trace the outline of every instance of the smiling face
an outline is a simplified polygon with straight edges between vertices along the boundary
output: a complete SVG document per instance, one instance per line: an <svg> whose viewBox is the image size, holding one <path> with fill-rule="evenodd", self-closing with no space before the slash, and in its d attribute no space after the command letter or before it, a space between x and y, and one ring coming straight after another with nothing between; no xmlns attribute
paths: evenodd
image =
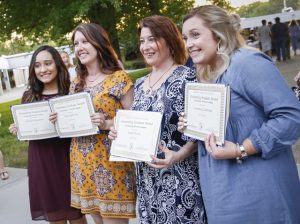
<svg viewBox="0 0 300 224"><path fill-rule="evenodd" d="M151 66L158 67L164 62L171 57L169 48L166 43L164 39L162 38L157 39L157 38L153 36L150 29L146 27L141 28L140 39L140 51L142 54L147 64Z"/></svg>
<svg viewBox="0 0 300 224"><path fill-rule="evenodd" d="M94 63L98 63L97 60L97 52L96 48L92 45L80 31L76 31L75 35L74 36L74 48L76 57L80 60L81 64L85 65L86 66L90 65Z"/></svg>
<svg viewBox="0 0 300 224"><path fill-rule="evenodd" d="M202 65L210 65L213 67L215 66L217 57L217 43L211 30L205 26L205 22L200 18L195 16L186 20L183 24L183 28L182 32L185 43L186 48L194 63Z"/></svg>
<svg viewBox="0 0 300 224"><path fill-rule="evenodd" d="M56 65L54 60L52 56L48 51L44 50L44 51L39 52L36 57L36 59L34 65L34 69L37 79L43 83L45 85L51 85L56 83L57 81L57 77L58 73Z"/></svg>

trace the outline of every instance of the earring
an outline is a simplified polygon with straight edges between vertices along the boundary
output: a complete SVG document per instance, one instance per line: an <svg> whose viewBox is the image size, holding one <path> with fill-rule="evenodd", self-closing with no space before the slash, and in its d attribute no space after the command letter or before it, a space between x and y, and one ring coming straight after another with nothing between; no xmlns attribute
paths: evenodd
<svg viewBox="0 0 300 224"><path fill-rule="evenodd" d="M221 44L221 40L219 40L217 44L217 52L220 52Z"/></svg>

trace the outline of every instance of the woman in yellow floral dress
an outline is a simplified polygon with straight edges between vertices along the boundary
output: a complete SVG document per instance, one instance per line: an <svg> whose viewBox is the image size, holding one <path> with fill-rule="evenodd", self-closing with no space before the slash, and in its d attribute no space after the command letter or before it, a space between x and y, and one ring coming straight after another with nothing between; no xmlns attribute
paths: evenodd
<svg viewBox="0 0 300 224"><path fill-rule="evenodd" d="M96 223L128 223L128 218L135 218L135 208L136 196L134 164L127 162L109 162L110 143L107 137L108 131L111 125L113 125L113 119L118 109L129 109L132 103L133 97L133 84L126 72L121 70L118 60L105 31L102 27L96 24L80 24L73 33L72 38L74 46L75 54L78 60L78 65L76 69L78 76L71 85L71 93L86 91L90 92L94 105L96 113L91 116L92 122L98 125L100 129L100 133L96 135L73 138L70 151L71 169L71 206L81 209L82 213L91 214Z"/></svg>

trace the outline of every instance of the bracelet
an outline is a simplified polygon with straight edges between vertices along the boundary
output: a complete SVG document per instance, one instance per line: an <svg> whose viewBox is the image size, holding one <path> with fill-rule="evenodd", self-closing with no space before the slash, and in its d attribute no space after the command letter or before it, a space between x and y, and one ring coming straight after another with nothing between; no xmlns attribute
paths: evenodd
<svg viewBox="0 0 300 224"><path fill-rule="evenodd" d="M240 156L236 157L236 159L237 163L241 164L243 161L244 160L248 157L248 155L243 145L239 145L237 142L236 146L237 145L238 150L240 154Z"/></svg>
<svg viewBox="0 0 300 224"><path fill-rule="evenodd" d="M240 147L239 143L236 143L236 161L238 164L242 164L242 162L240 154Z"/></svg>

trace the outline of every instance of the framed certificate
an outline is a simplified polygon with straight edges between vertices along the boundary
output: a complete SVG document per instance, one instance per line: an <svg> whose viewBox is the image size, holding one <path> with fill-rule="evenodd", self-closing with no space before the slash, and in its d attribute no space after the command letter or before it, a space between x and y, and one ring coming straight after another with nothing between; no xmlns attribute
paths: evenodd
<svg viewBox="0 0 300 224"><path fill-rule="evenodd" d="M55 127L49 120L49 116L51 112L49 105L47 101L43 101L41 102L31 103L11 106L11 109L14 122L18 128L17 135L18 140L33 140L50 138L58 136Z"/></svg>
<svg viewBox="0 0 300 224"><path fill-rule="evenodd" d="M221 145L224 144L226 127L229 113L230 99L230 87L220 84L187 83L185 90L185 113L187 121L187 126L184 132L185 135L201 140L204 140L207 135L212 133L216 136L217 144Z"/></svg>
<svg viewBox="0 0 300 224"><path fill-rule="evenodd" d="M50 99L49 104L52 112L57 112L57 121L55 124L58 135L62 138L84 136L96 134L99 132L99 128L91 122L90 114L96 113L95 112L91 98L88 92L83 92Z"/></svg>
<svg viewBox="0 0 300 224"><path fill-rule="evenodd" d="M123 157L131 160L142 161L151 161L150 155L156 156L161 126L162 114L158 112L140 111L123 110L119 110L116 115L115 124L116 129L118 132L117 138L112 142L111 149L111 156L115 159L119 157Z"/></svg>
<svg viewBox="0 0 300 224"><path fill-rule="evenodd" d="M17 136L19 140L35 140L55 137L59 137L63 138L83 136L96 134L99 132L99 128L91 122L90 115L95 112L89 93L84 92L71 95L68 95L50 99L49 101L45 101L18 105L13 105L11 109L14 121L18 128ZM57 121L55 125L49 121L49 116L52 111L58 112Z"/></svg>

